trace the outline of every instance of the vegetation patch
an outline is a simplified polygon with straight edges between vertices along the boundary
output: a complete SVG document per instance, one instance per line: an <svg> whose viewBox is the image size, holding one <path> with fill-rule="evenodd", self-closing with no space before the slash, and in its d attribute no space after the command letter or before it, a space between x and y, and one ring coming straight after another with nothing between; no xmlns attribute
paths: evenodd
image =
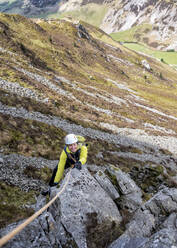
<svg viewBox="0 0 177 248"><path fill-rule="evenodd" d="M146 34L152 29L152 25L148 24L140 24L142 25L135 26L130 29L127 30L114 33L111 33L110 35L113 39L118 41L121 42L135 42L139 41L140 37L142 37L142 35L140 36L137 35L140 34Z"/></svg>
<svg viewBox="0 0 177 248"><path fill-rule="evenodd" d="M10 153L14 152L28 156L33 156L37 157L39 156L43 157L47 159L58 159L60 153L63 146L63 139L66 133L59 129L40 122L29 120L24 120L20 118L14 118L7 116L0 115L0 119L1 127L0 132L2 137L0 141L1 146L4 150L5 153Z"/></svg>
<svg viewBox="0 0 177 248"><path fill-rule="evenodd" d="M42 180L46 183L48 183L52 175L52 169L51 169L47 167L43 167L39 169L34 167L30 165L26 167L24 171L24 175L25 173L28 177L40 180Z"/></svg>
<svg viewBox="0 0 177 248"><path fill-rule="evenodd" d="M99 223L97 218L97 214L96 212L92 212L87 215L86 229L87 237L86 236L88 246L91 247L95 248L100 247L107 247L107 245L113 242L113 240L123 234L124 229L123 228L121 225L119 226L113 221L112 221L109 219L106 220L106 219L101 223ZM103 235L106 233L108 235Z"/></svg>
<svg viewBox="0 0 177 248"><path fill-rule="evenodd" d="M1 197L0 208L0 228L1 228L8 224L24 219L28 217L34 213L34 210L29 206L33 204L34 204L36 200L35 197L36 192L32 191L28 192L23 192L20 188L8 185L1 181L0 184L0 193Z"/></svg>
<svg viewBox="0 0 177 248"><path fill-rule="evenodd" d="M149 163L148 165L147 163L142 167L143 166L139 167L136 166L132 167L129 173L131 177L141 189L143 193L143 197L145 201L151 198L154 193L158 192L159 188L162 184L169 186L167 187L173 187L174 185L172 186L172 182L169 175L170 174L169 169L167 173L166 173L162 165L154 164Z"/></svg>

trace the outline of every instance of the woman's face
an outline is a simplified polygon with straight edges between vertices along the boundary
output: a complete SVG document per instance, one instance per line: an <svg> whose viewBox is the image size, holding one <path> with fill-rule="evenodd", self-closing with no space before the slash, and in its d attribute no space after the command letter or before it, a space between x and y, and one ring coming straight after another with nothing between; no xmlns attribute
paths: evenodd
<svg viewBox="0 0 177 248"><path fill-rule="evenodd" d="M77 150L77 143L73 143L73 144L68 145L69 150L73 153L75 153Z"/></svg>

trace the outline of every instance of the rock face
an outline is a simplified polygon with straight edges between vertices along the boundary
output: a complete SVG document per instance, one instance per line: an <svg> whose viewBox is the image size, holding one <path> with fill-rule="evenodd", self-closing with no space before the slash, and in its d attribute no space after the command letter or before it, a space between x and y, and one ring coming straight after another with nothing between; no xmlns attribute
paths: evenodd
<svg viewBox="0 0 177 248"><path fill-rule="evenodd" d="M120 31L124 31L131 28L136 25L149 24L153 26L152 29L147 27L146 32L146 42L150 45L155 45L155 42L158 42L159 46L158 48L163 48L163 45L167 49L177 49L177 10L175 1L166 1L162 0L154 1L153 0L149 1L148 0L140 1L130 0L132 1L119 1L113 4L113 7L108 10L100 27L101 28L108 33L116 32Z"/></svg>
<svg viewBox="0 0 177 248"><path fill-rule="evenodd" d="M56 0L51 1L47 0L24 0L22 4L23 14L27 16L34 16L38 15L43 12L52 11L57 11L57 3L60 1Z"/></svg>
<svg viewBox="0 0 177 248"><path fill-rule="evenodd" d="M111 179L106 172L106 168L95 174L85 167L80 171L73 169L68 173L58 189L53 187L50 198L54 197L67 183L67 186L54 203L45 212L11 240L4 247L8 248L25 247L59 247L86 248L107 247L111 248L124 247L139 248L158 247L167 248L176 247L177 243L177 189L165 187L144 204L139 200L137 205L136 199L140 198L141 194L140 190L132 180L124 172L109 170L116 176L118 184L112 185L109 179ZM134 198L134 211L132 217L122 229L122 217L119 211L119 206L113 201L108 192L108 188L113 189L121 194L128 195L127 202L130 201L132 207L133 205L132 199ZM39 195L36 207L36 211L42 207L45 203L45 198ZM1 231L1 236L12 230L18 223L10 225ZM121 200L121 195L113 193L112 197ZM135 194L139 194L139 198Z"/></svg>
<svg viewBox="0 0 177 248"><path fill-rule="evenodd" d="M169 189L168 188L164 188L135 212L133 217L127 225L126 230L122 236L111 245L110 244L109 248L123 247L134 247L138 248L143 247L143 248L152 247L158 247L163 248L172 247L176 247L177 243L177 216L176 212L177 206L177 189L173 188ZM154 229L156 231L154 234Z"/></svg>
<svg viewBox="0 0 177 248"><path fill-rule="evenodd" d="M120 197L118 200L118 204L121 209L127 209L128 212L133 212L139 207L142 205L142 195L141 191L137 185L135 183L129 176L129 175L119 170L114 171L114 169L109 167L108 170L111 175L113 175L116 179L116 183L118 190L120 193Z"/></svg>
<svg viewBox="0 0 177 248"><path fill-rule="evenodd" d="M53 205L50 210L53 213L57 214L56 210L59 205L59 218L62 224L67 232L72 234L73 238L79 247L100 247L103 245L112 238L116 236L118 231L118 227L122 219L116 205L106 192L102 189L98 182L92 177L85 167L80 173L75 168L72 172L70 180L68 185L66 189L59 199L58 198L57 207ZM109 234L104 237L105 232L109 232ZM54 192L52 195L56 193Z"/></svg>
<svg viewBox="0 0 177 248"><path fill-rule="evenodd" d="M57 2L59 1L57 0L50 1L48 0L24 0L24 6L28 6L30 7L34 6L40 8L46 7L52 5L53 5Z"/></svg>

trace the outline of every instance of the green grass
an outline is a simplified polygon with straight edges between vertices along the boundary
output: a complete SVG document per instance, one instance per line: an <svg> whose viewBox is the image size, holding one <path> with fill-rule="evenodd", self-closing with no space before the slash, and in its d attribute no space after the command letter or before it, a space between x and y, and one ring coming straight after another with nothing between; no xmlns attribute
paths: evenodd
<svg viewBox="0 0 177 248"><path fill-rule="evenodd" d="M135 51L144 53L151 56L161 60L163 62L168 64L177 65L177 52L169 52L154 50L146 47L140 44L134 43L124 43L124 46Z"/></svg>
<svg viewBox="0 0 177 248"><path fill-rule="evenodd" d="M138 34L141 34L141 37L143 33L145 34L151 30L152 29L152 25L148 24L142 24L142 25L131 27L133 28L123 31L122 31L115 33L110 34L110 35L114 40L122 42L137 42L138 38Z"/></svg>

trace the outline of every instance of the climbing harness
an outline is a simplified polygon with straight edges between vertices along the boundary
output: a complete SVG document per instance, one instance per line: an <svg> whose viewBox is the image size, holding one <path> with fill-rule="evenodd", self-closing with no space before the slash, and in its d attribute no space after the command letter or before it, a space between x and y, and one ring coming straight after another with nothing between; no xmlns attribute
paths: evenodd
<svg viewBox="0 0 177 248"><path fill-rule="evenodd" d="M69 160L65 163L69 162L70 164L77 161L78 160L79 160L81 149L80 148L76 151L75 155L72 154L67 152L67 145L66 147L65 145L64 150L67 156L67 160Z"/></svg>
<svg viewBox="0 0 177 248"><path fill-rule="evenodd" d="M21 231L29 224L41 214L54 202L65 189L69 181L71 173L71 171L73 167L73 164L68 174L67 180L66 181L62 189L57 193L55 197L50 200L47 204L35 213L25 221L21 224L15 228L9 233L0 239L0 247L5 244L16 235Z"/></svg>

